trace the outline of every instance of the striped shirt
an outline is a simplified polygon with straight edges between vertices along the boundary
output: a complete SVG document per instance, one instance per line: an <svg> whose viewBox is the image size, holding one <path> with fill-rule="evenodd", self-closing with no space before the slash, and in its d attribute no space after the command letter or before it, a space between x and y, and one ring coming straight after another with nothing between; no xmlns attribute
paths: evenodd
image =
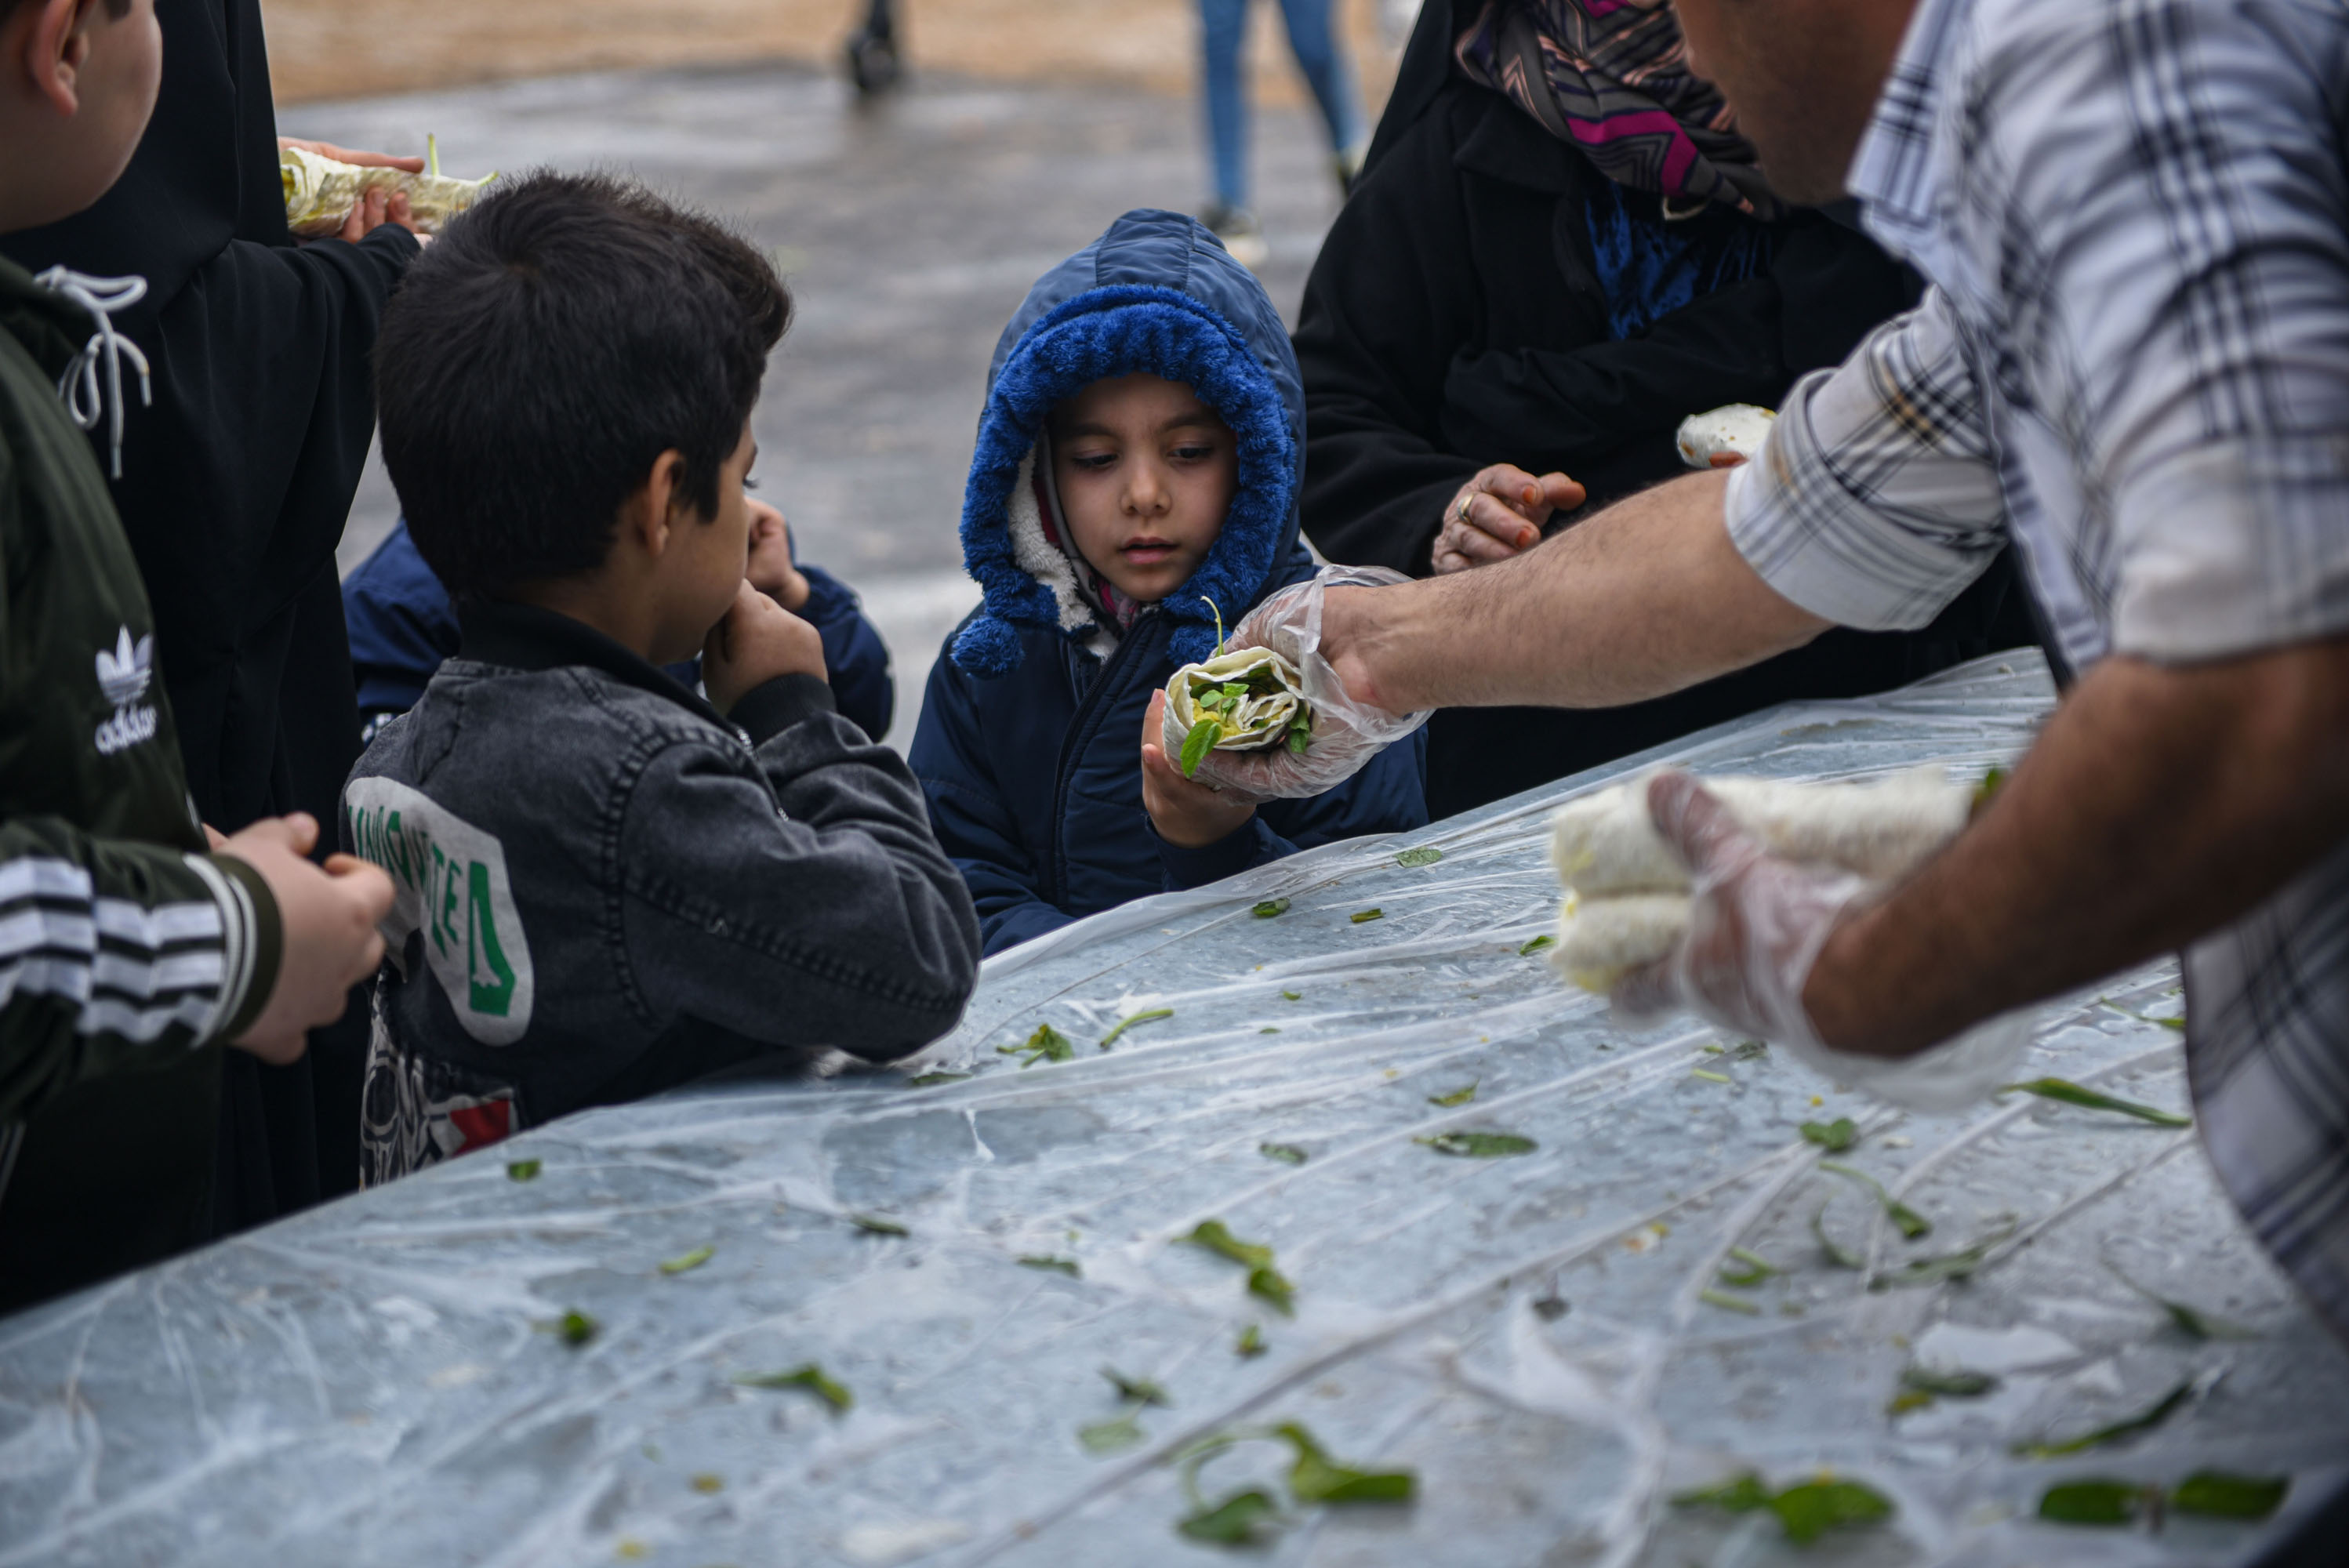
<svg viewBox="0 0 2349 1568"><path fill-rule="evenodd" d="M1845 366L1798 383L1759 459L1730 478L1728 527L1744 556L1788 600L1846 625L1920 627L2010 543L2019 552L2059 665L2080 672L2111 652L2174 664L2245 655L2349 632L2349 11L2336 0L1921 0L1850 173L1870 232L1933 284L1919 308L1880 328ZM2205 1142L2223 1181L2253 1227L2340 1332L2349 1336L2349 844L2343 844L2245 918L2187 953L2189 1062Z"/></svg>

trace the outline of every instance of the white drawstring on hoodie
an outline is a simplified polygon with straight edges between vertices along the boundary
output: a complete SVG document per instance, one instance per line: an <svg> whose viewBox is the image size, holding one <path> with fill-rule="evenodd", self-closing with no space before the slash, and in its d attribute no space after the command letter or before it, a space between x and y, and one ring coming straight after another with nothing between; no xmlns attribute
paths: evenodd
<svg viewBox="0 0 2349 1568"><path fill-rule="evenodd" d="M98 327L58 380L58 391L75 422L86 431L97 429L101 418L110 413L109 443L112 478L120 479L124 410L119 361L127 353L139 372L142 406L152 406L149 360L134 342L115 331L110 315L138 303L147 292L146 279L137 275L106 279L81 273L58 264L40 273L33 281L53 290L89 313ZM106 363L106 381L102 391L98 370L101 356Z"/></svg>

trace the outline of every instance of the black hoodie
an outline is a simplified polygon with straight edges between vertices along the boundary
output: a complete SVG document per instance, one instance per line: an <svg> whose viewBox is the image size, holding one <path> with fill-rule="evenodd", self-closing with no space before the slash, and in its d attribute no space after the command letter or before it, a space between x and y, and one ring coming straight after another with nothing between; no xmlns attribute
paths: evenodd
<svg viewBox="0 0 2349 1568"><path fill-rule="evenodd" d="M382 305L418 247L407 232L387 226L355 246L336 241L295 247L285 224L258 0L157 0L165 50L159 103L134 159L109 194L74 219L0 239L0 251L36 273L58 263L88 274L144 276L147 296L114 319L153 363L153 407L129 392L120 476L110 490L152 603L164 683L178 723L189 788L205 820L231 831L261 816L301 808L331 825L341 784L357 751L356 707L334 556L367 450L374 416L367 360ZM280 1070L233 1052L225 1068L217 1218L225 1231L314 1202L324 1152L332 1188L356 1180L359 1044L321 1030L305 1061Z"/></svg>

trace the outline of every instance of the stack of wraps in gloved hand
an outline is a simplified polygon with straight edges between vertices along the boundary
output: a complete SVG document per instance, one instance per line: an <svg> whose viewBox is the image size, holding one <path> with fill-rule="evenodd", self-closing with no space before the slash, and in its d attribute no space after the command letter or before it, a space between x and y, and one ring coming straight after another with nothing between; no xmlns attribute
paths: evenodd
<svg viewBox="0 0 2349 1568"><path fill-rule="evenodd" d="M494 171L477 180L460 180L440 175L436 138L428 137L428 171L419 175L390 168L357 166L297 147L280 147L280 170L289 230L299 238L317 238L336 234L367 189L378 188L409 195L413 223L421 232L437 234L448 220L470 207L496 176Z"/></svg>
<svg viewBox="0 0 2349 1568"><path fill-rule="evenodd" d="M1691 884L1687 869L1653 828L1644 777L1567 804L1553 818L1550 853L1566 891L1552 962L1570 981L1588 990L1605 993L1627 970L1670 955L1690 926ZM1844 870L1881 883L1899 881L1954 838L1997 776L1980 786L1951 782L1938 767L1927 766L1867 783L1810 783L1738 777L1706 779L1703 785L1768 851L1789 860Z"/></svg>

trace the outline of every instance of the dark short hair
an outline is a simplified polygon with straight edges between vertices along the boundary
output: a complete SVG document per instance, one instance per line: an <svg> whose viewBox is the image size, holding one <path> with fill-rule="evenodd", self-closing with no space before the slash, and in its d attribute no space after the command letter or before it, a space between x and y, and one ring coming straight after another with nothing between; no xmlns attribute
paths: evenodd
<svg viewBox="0 0 2349 1568"><path fill-rule="evenodd" d="M606 559L618 509L667 449L683 454L682 495L706 518L717 511L719 469L736 448L758 394L768 355L790 324L792 298L763 253L713 219L674 207L639 184L607 176L538 173L497 189L450 224L413 263L386 310L374 356L383 456L419 552L454 597L466 600L593 570Z"/></svg>

